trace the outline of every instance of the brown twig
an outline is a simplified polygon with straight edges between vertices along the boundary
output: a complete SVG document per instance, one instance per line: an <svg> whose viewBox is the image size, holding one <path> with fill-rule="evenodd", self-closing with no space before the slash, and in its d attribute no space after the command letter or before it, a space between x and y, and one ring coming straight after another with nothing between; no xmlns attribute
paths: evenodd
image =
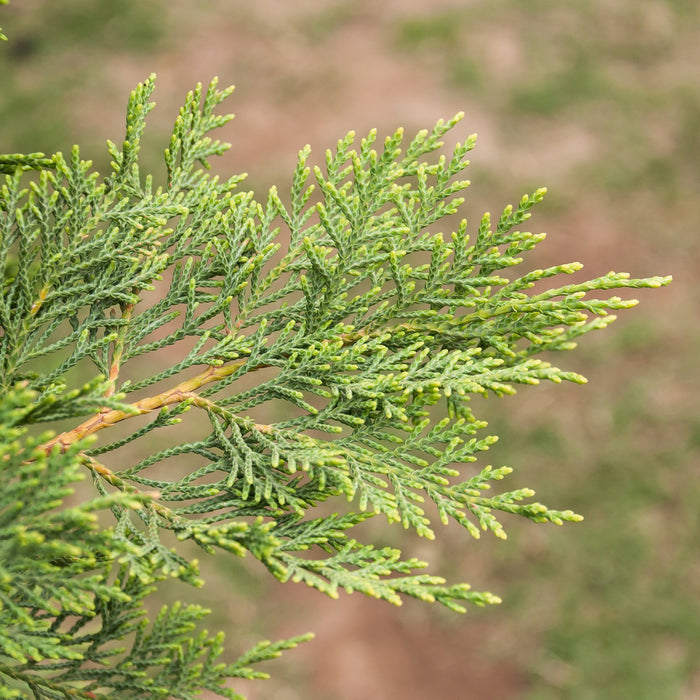
<svg viewBox="0 0 700 700"><path fill-rule="evenodd" d="M193 404L214 412L221 411L216 404L198 395L196 390L207 384L218 381L232 374L245 364L247 360L240 360L227 365L211 366L191 379L182 382L171 389L151 397L144 398L129 405L129 410L103 409L98 413L71 430L62 433L43 444L42 448L48 452L58 444L63 452L76 441L129 418L154 412L166 406L192 399ZM113 383L106 395L111 396L114 392L114 388L119 371L122 349L116 345L112 358L109 380ZM346 346L352 344L366 333L342 334L341 339ZM271 426L254 424L255 429L266 434L272 431ZM128 306L124 313L125 318L132 312ZM250 369L259 369L265 366L261 365Z"/></svg>
<svg viewBox="0 0 700 700"><path fill-rule="evenodd" d="M161 495L157 492L146 493L129 485L120 477L107 467L91 456L81 452L79 456L82 462L93 472L99 475L102 479L122 492L149 498L147 505L153 508L154 511L169 521L173 521L176 517L170 509L155 500Z"/></svg>
<svg viewBox="0 0 700 700"><path fill-rule="evenodd" d="M178 403L190 399L194 404L214 411L218 410L216 404L198 395L196 390L207 384L223 379L236 371L244 364L246 360L242 360L229 365L219 366L210 366L204 371L192 378L182 382L171 389L154 396L144 398L129 405L129 410L106 409L101 411L71 430L62 433L45 443L42 447L47 453L58 444L63 452L76 441L129 418L157 411L166 406Z"/></svg>

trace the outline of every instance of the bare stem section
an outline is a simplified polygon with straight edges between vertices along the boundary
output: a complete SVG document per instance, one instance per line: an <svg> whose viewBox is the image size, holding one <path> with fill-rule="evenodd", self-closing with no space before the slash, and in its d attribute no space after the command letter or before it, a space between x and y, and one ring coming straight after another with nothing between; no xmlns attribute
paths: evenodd
<svg viewBox="0 0 700 700"><path fill-rule="evenodd" d="M228 376L239 369L246 361L240 361L229 365L221 366L209 366L206 370L166 391L153 396L144 398L129 405L129 410L121 410L109 409L101 411L71 430L64 432L43 444L43 449L48 453L58 444L62 452L75 442L97 432L134 416L147 414L158 410L169 405L180 403L189 399L193 404L206 409L217 410L216 404L197 394L196 390L207 384L214 382Z"/></svg>

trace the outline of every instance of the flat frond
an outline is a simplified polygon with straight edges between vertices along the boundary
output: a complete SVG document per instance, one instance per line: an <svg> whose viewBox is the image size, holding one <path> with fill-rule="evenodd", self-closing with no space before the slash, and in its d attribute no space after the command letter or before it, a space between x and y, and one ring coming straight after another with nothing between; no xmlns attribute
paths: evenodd
<svg viewBox="0 0 700 700"><path fill-rule="evenodd" d="M75 146L69 155L0 155L0 262L3 274L0 302L0 436L4 449L0 503L0 657L0 675L41 698L82 697L195 697L202 689L237 699L226 678L260 676L250 666L304 640L260 644L231 666L218 663L222 637L197 631L204 609L174 604L149 623L142 602L165 575L198 586L197 565L165 543L164 531L199 545L204 552L254 556L279 580L303 582L330 595L356 591L398 604L405 595L456 609L499 602L496 596L422 572L426 563L351 537L365 519L380 515L429 539L437 536L433 519L457 522L475 538L484 530L505 538L504 515L557 524L581 519L571 511L551 509L533 500L532 489L488 491L512 471L477 464L496 439L474 413L476 396L504 397L542 381L583 383L585 377L552 364L552 351L572 350L582 335L605 327L636 301L611 295L611 290L666 286L669 277L638 279L614 272L586 281L560 282L582 268L577 262L527 270L523 261L546 236L521 230L546 192L542 188L505 207L497 218L485 213L472 233L461 214L470 182L465 176L475 135L445 150L443 137L462 120L462 113L408 139L401 128L381 140L374 129L362 139L351 132L326 153L323 166L310 167L310 147L301 149L288 193L274 187L263 196L236 189L244 174L221 180L210 172L209 160L230 147L210 135L232 118L217 111L233 90L199 85L186 96L165 151L164 185L140 168L140 149L155 83L153 75L135 89L128 103L125 136L120 146L108 142L113 172L102 178ZM76 507L65 504L80 474L92 477L95 497ZM72 420L58 435L29 438L26 425ZM345 510L329 516L325 501L343 500ZM129 444L141 455L128 464L120 450ZM111 529L97 524L103 510L115 518ZM133 418L133 431L110 434Z"/></svg>

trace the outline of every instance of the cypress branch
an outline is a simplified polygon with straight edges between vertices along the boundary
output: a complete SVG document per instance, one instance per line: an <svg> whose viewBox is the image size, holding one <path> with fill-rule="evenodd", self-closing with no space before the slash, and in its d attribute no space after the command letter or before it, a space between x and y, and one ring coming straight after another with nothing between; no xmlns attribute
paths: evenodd
<svg viewBox="0 0 700 700"><path fill-rule="evenodd" d="M199 85L185 97L165 153L165 185L140 170L139 151L155 83L153 75L133 91L127 107L126 134L121 146L108 142L113 172L103 179L78 152L0 156L0 257L4 270L0 314L0 436L5 456L0 463L0 675L7 686L0 697L193 697L203 689L234 699L229 679L261 677L251 666L308 638L260 644L233 664L221 664L222 636L195 631L206 612L197 606L172 605L148 622L143 603L166 575L200 586L196 564L163 543L165 531L196 543L208 554L252 555L279 580L303 582L331 596L356 591L399 605L406 595L455 609L498 602L498 597L420 571L428 565L395 549L357 541L353 529L377 514L433 540L432 510L443 523L456 522L475 538L483 531L506 537L500 513L558 525L581 516L539 504L530 488L488 493L513 470L477 464L496 439L472 411L473 395L508 396L519 386L586 379L550 363L552 353L573 348L581 335L605 327L636 301L608 295L609 290L664 286L670 277L634 279L621 272L541 290L543 281L580 271L579 262L511 274L545 235L518 230L545 195L543 188L504 208L497 220L485 213L473 240L463 219L448 236L439 230L461 211L469 181L463 178L475 135L442 154L442 138L462 120L461 113L406 141L401 128L378 145L376 130L358 141L352 131L325 155L325 167L309 167L310 147L301 150L287 198L274 187L263 197L237 189L245 174L221 180L209 172L209 160L229 147L209 135L231 118L215 112L233 90ZM158 441L163 429L186 421L192 409L207 417L208 433L197 440L184 429L171 446ZM94 494L79 505L67 505L75 481L89 474ZM73 426L55 435L29 436L29 424L70 420ZM125 464L114 452L129 443L139 451L135 463ZM319 516L321 503L343 499L343 511ZM134 425L130 433L102 441L115 425ZM184 461L182 470L157 470L174 456ZM111 528L100 525L95 514L104 511L114 519Z"/></svg>

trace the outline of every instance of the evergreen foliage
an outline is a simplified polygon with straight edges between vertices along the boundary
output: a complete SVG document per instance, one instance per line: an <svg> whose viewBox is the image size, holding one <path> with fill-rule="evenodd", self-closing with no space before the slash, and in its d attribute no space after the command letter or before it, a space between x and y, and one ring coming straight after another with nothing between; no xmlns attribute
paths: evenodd
<svg viewBox="0 0 700 700"><path fill-rule="evenodd" d="M474 135L441 155L442 140L461 115L405 141L402 129L376 147L376 131L358 141L350 132L311 174L308 146L301 151L288 196L273 188L261 199L239 187L244 174L224 180L210 174L208 160L229 147L208 134L231 119L215 112L233 89L219 90L215 81L188 94L165 153L166 181L162 186L141 170L138 156L154 83L152 76L130 95L124 143L108 143L113 172L102 179L75 147L70 155L0 155L0 254L4 272L0 316L0 438L3 444L0 526L0 698L194 697L204 688L234 699L226 679L261 676L250 666L294 646L307 637L257 646L231 666L217 662L223 639L193 630L206 611L196 606L174 605L149 622L142 602L167 575L198 586L197 564L168 543L190 539L208 553L250 554L281 581L301 581L331 596L355 590L399 605L403 596L438 602L453 610L498 602L498 597L421 572L427 565L390 547L375 547L356 539L352 529L376 514L432 540L431 517L457 522L475 538L484 530L505 538L499 513L559 524L581 516L532 501L533 490L489 491L512 470L474 464L495 440L469 408L472 395L511 395L519 384L586 380L537 357L544 352L573 349L580 335L609 325L617 311L637 302L605 294L610 289L665 286L671 278L634 279L619 273L547 288L549 278L578 272L578 262L506 276L544 236L519 230L545 190L524 197L493 221L486 213L472 238L463 219L448 237L437 230L458 214L468 182L462 178ZM201 439L170 429L189 415L201 414L209 425ZM74 483L89 474L95 494L75 505ZM35 426L58 422L57 433L39 435ZM329 516L325 501L349 502Z"/></svg>

